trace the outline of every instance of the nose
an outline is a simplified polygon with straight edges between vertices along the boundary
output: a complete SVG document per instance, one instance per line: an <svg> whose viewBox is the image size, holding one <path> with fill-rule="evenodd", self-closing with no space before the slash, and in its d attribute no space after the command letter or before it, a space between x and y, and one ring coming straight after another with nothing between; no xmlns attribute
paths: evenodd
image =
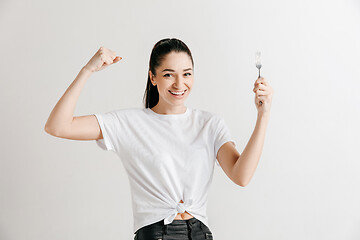
<svg viewBox="0 0 360 240"><path fill-rule="evenodd" d="M184 83L183 85L184 81L184 78L180 76L180 77L178 76L174 78L176 79L175 80L173 85L175 89L176 88L179 89L183 89Z"/></svg>

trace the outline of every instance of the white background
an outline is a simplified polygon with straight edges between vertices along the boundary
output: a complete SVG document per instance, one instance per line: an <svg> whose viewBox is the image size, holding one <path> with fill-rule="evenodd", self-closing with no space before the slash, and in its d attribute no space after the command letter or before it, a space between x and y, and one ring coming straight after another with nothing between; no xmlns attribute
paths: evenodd
<svg viewBox="0 0 360 240"><path fill-rule="evenodd" d="M133 221L128 178L120 160L114 153L103 151L92 141L77 141L53 137L44 131L44 126L52 109L79 72L101 46L114 50L123 60L91 76L82 91L73 115L78 116L113 110L118 108L143 107L142 98L145 90L150 53L154 44L161 39L169 37L179 38L187 44L192 52L195 64L194 87L186 102L187 106L217 113L224 117L236 142L238 151L243 151L254 129L257 115L252 89L258 73L255 64L255 51L262 51L262 75L275 90L262 156L254 176L249 185L243 188L234 184L219 167L215 167L214 179L209 194L208 212L210 228L215 239L270 240L360 239L360 195L359 186L360 159L359 155L360 89L360 2L355 0L323 1L310 0L296 1L279 0L275 1L175 1L171 0L143 1L18 1L2 0L0 4L1 55L0 64L1 149L0 154L0 240L94 240L133 239Z"/></svg>

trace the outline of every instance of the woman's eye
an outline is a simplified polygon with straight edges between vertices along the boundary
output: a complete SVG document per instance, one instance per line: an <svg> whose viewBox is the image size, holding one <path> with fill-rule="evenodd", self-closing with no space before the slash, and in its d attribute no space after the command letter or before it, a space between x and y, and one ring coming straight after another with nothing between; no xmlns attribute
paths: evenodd
<svg viewBox="0 0 360 240"><path fill-rule="evenodd" d="M170 74L164 74L166 75L162 75L165 77L172 75ZM185 73L185 75L188 74L188 76L192 75L190 74L192 73Z"/></svg>

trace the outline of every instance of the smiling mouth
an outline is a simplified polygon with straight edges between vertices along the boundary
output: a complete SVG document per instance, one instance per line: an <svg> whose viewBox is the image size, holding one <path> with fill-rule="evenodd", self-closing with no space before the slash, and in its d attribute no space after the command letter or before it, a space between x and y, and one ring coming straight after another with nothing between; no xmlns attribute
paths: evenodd
<svg viewBox="0 0 360 240"><path fill-rule="evenodd" d="M184 95L187 90L186 88L184 91L178 92L173 92L169 90L168 90L171 94L176 96L180 96ZM183 94L180 94L181 93Z"/></svg>

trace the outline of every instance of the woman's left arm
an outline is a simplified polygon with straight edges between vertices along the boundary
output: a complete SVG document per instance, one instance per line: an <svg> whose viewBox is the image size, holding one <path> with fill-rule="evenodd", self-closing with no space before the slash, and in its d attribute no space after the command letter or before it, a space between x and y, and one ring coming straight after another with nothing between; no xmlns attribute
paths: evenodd
<svg viewBox="0 0 360 240"><path fill-rule="evenodd" d="M256 125L254 130L249 141L244 150L235 163L232 170L235 180L236 178L242 187L246 186L250 181L253 176L258 164L262 152L267 125L269 120L268 116L258 116Z"/></svg>
<svg viewBox="0 0 360 240"><path fill-rule="evenodd" d="M261 156L262 151L264 143L265 135L270 116L270 111L272 100L273 92L274 92L272 88L265 79L263 77L256 79L253 90L255 93L255 102L258 112L256 124L255 128L253 132L249 141L244 150L235 163L232 170L232 173L234 177L242 186L246 186L250 181L254 174Z"/></svg>

